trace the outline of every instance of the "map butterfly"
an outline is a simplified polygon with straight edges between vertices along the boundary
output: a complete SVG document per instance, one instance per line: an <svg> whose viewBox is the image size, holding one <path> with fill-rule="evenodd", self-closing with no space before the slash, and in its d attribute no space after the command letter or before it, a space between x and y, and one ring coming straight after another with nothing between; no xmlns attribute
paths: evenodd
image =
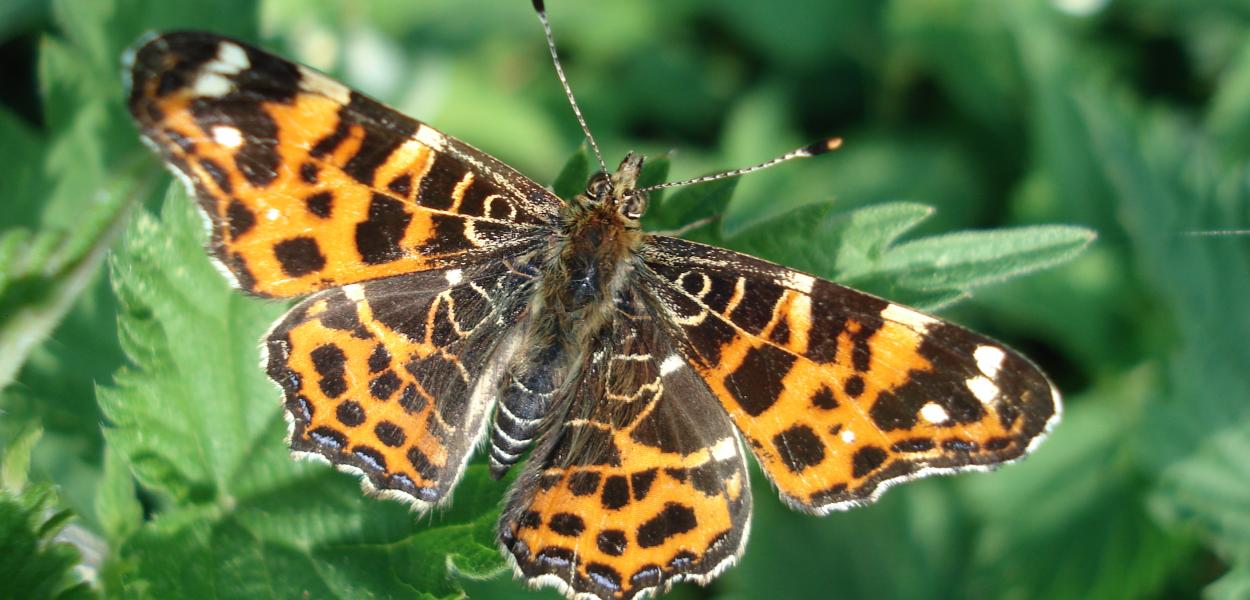
<svg viewBox="0 0 1250 600"><path fill-rule="evenodd" d="M211 252L237 287L257 297L302 298L263 338L267 373L284 391L292 452L319 457L361 475L368 488L424 509L448 500L478 441L488 440L491 474L500 477L529 452L499 520L498 543L519 574L535 585L553 585L570 596L628 599L687 579L705 584L742 555L752 506L746 456L752 454L789 507L817 515L869 503L891 485L927 475L984 469L1020 458L1036 446L1059 416L1059 393L1030 361L995 341L900 305L750 256L640 230L650 190L636 186L644 157L629 153L616 170L596 173L583 193L566 201L490 156L315 72L243 43L205 32L172 32L148 40L131 57L129 108L144 137L191 187L211 226ZM832 141L809 146L757 167L833 149ZM550 42L550 30L540 3L535 3Z"/></svg>

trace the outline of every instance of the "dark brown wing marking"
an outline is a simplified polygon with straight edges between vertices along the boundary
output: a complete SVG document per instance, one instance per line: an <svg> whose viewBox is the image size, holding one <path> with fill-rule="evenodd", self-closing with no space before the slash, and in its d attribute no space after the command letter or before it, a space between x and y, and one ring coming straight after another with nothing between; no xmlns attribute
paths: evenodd
<svg viewBox="0 0 1250 600"><path fill-rule="evenodd" d="M359 470L373 488L391 492L419 506L446 499L459 477L476 441L481 437L504 365L518 344L513 327L525 305L533 271L520 260L507 260L471 271L457 269L409 274L320 292L297 305L267 335L268 373L285 392L286 408L293 425L290 442L293 450L326 458L334 464Z"/></svg>
<svg viewBox="0 0 1250 600"><path fill-rule="evenodd" d="M464 143L363 96L318 73L239 42L205 33L181 32L159 36L139 48L133 59L129 108L145 137L187 181L212 223L212 251L244 290L264 296L293 296L337 286L418 271L461 266L514 253L557 220L559 199L512 169Z"/></svg>
<svg viewBox="0 0 1250 600"><path fill-rule="evenodd" d="M825 512L867 502L894 483L936 473L991 467L1021 457L1037 444L1059 414L1059 395L1044 375L1026 358L993 340L888 301L741 254L655 235L642 252L654 292L671 326L685 342L681 350L727 410L787 502L804 511Z"/></svg>
<svg viewBox="0 0 1250 600"><path fill-rule="evenodd" d="M736 559L745 545L751 502L745 457L728 417L702 382L672 348L636 296L618 303L620 310L614 324L598 340L560 427L552 430L531 457L510 496L500 523L500 541L521 575L541 584L556 586L569 595L586 592L600 598L627 599L679 580L707 582Z"/></svg>

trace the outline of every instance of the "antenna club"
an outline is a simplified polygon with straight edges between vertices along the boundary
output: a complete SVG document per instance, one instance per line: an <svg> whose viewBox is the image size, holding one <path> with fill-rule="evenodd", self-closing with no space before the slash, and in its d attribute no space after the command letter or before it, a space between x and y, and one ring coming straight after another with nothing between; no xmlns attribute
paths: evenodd
<svg viewBox="0 0 1250 600"><path fill-rule="evenodd" d="M802 149L809 156L814 156L835 150L842 146L843 142L842 137L833 137L810 144Z"/></svg>
<svg viewBox="0 0 1250 600"><path fill-rule="evenodd" d="M545 14L545 5L544 0L531 0L535 11L541 14Z"/></svg>

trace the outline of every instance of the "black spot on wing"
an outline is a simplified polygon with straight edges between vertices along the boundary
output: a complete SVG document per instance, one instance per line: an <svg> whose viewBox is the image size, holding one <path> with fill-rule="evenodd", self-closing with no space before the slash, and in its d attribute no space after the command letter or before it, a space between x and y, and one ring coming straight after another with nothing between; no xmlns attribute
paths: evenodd
<svg viewBox="0 0 1250 600"><path fill-rule="evenodd" d="M601 476L598 472L592 471L576 471L569 476L568 486L573 495L578 496L584 496L592 494L597 491Z"/></svg>
<svg viewBox="0 0 1250 600"><path fill-rule="evenodd" d="M810 427L801 424L794 426L775 435L772 441L783 464L794 473L800 473L807 468L818 465L825 459L825 447L821 440Z"/></svg>
<svg viewBox="0 0 1250 600"><path fill-rule="evenodd" d="M619 556L623 554L628 546L627 538L624 531L616 529L608 529L599 533L596 539L596 546L604 553L611 556Z"/></svg>
<svg viewBox="0 0 1250 600"><path fill-rule="evenodd" d="M379 372L387 368L390 364L391 360L391 356L382 343L376 345L367 362L370 372L375 373Z"/></svg>
<svg viewBox="0 0 1250 600"><path fill-rule="evenodd" d="M630 484L633 490L633 496L635 500L643 500L647 496L654 481L658 473L657 469L653 468L647 470L633 473L630 477Z"/></svg>
<svg viewBox="0 0 1250 600"><path fill-rule="evenodd" d="M356 402L352 400L345 400L338 405L336 409L336 416L339 422L350 427L354 427L363 423L366 417L362 407Z"/></svg>
<svg viewBox="0 0 1250 600"><path fill-rule="evenodd" d="M764 345L750 348L738 368L725 378L725 385L738 403L748 415L755 417L769 409L779 398L783 389L782 380L789 372L796 359L793 355L772 345Z"/></svg>
<svg viewBox="0 0 1250 600"><path fill-rule="evenodd" d="M419 392L414 384L408 383L404 388L400 396L399 403L408 413L419 413L426 407L427 402L424 396Z"/></svg>
<svg viewBox="0 0 1250 600"><path fill-rule="evenodd" d="M406 436L402 428L395 424L389 421L381 421L374 428L375 436L385 445L391 447L401 447L406 440Z"/></svg>
<svg viewBox="0 0 1250 600"><path fill-rule="evenodd" d="M318 372L320 389L327 397L334 398L342 394L346 389L345 373L346 357L342 350L336 345L330 343L315 348L310 354L314 368Z"/></svg>
<svg viewBox="0 0 1250 600"><path fill-rule="evenodd" d="M868 445L857 449L852 457L852 476L858 479L864 477L877 469L884 463L888 456L885 450L879 447Z"/></svg>
<svg viewBox="0 0 1250 600"><path fill-rule="evenodd" d="M637 543L644 548L649 548L659 546L673 536L693 530L698 524L694 510L687 506L677 503L671 502L666 504L664 509L657 515L642 524L637 531Z"/></svg>
<svg viewBox="0 0 1250 600"><path fill-rule="evenodd" d="M562 512L554 514L549 523L550 529L560 535L568 537L578 537L585 529L585 524L582 518L576 514Z"/></svg>
<svg viewBox="0 0 1250 600"><path fill-rule="evenodd" d="M391 191L404 198L407 198L411 192L412 177L410 173L405 172L396 176L387 184L387 188Z"/></svg>
<svg viewBox="0 0 1250 600"><path fill-rule="evenodd" d="M428 481L434 481L438 474L438 469L421 450L414 446L409 448L406 455L410 462L418 474L424 479Z"/></svg>
<svg viewBox="0 0 1250 600"><path fill-rule="evenodd" d="M321 270L325 265L326 259L315 239L301 236L285 240L274 245L273 251L283 270L289 277L300 277Z"/></svg>
<svg viewBox="0 0 1250 600"><path fill-rule="evenodd" d="M231 200L227 207L226 218L230 233L231 239L237 239L252 229L256 222L255 216L251 210L246 207L243 203L237 200Z"/></svg>
<svg viewBox="0 0 1250 600"><path fill-rule="evenodd" d="M380 400L387 400L392 396L402 383L399 377L392 371L387 371L371 381L369 386L371 395Z"/></svg>
<svg viewBox="0 0 1250 600"><path fill-rule="evenodd" d="M384 195L375 193L371 200L366 221L357 224L355 236L356 245L364 263L371 264L381 264L400 259L404 254L399 244L412 217L405 209L402 202Z"/></svg>
<svg viewBox="0 0 1250 600"><path fill-rule="evenodd" d="M621 508L629 503L629 494L628 483L625 477L617 475L609 477L604 483L601 498L601 503L604 508L613 510Z"/></svg>
<svg viewBox="0 0 1250 600"><path fill-rule="evenodd" d="M319 191L305 198L305 205L308 212L322 219L329 219L332 213L334 195L329 191Z"/></svg>

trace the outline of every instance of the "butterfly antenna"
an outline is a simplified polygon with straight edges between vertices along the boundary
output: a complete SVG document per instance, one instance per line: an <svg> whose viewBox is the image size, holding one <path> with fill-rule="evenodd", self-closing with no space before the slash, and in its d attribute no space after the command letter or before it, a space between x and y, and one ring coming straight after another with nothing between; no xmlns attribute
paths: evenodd
<svg viewBox="0 0 1250 600"><path fill-rule="evenodd" d="M1239 236L1250 235L1250 230L1207 230L1203 231L1187 231L1181 232L1181 235L1192 237L1209 237L1232 236Z"/></svg>
<svg viewBox="0 0 1250 600"><path fill-rule="evenodd" d="M767 161L751 166L684 180L660 184L644 188L638 191L646 192L675 187L701 183L739 176L769 168L792 159L811 157L838 149L842 144L842 139L838 137L833 137L801 147Z"/></svg>
<svg viewBox="0 0 1250 600"><path fill-rule="evenodd" d="M578 122L583 131L585 136L589 143L603 172L607 172L607 166L596 142L576 101L558 56L552 30L545 11L544 0L532 0L534 8L537 13L545 33L548 47L559 79Z"/></svg>

